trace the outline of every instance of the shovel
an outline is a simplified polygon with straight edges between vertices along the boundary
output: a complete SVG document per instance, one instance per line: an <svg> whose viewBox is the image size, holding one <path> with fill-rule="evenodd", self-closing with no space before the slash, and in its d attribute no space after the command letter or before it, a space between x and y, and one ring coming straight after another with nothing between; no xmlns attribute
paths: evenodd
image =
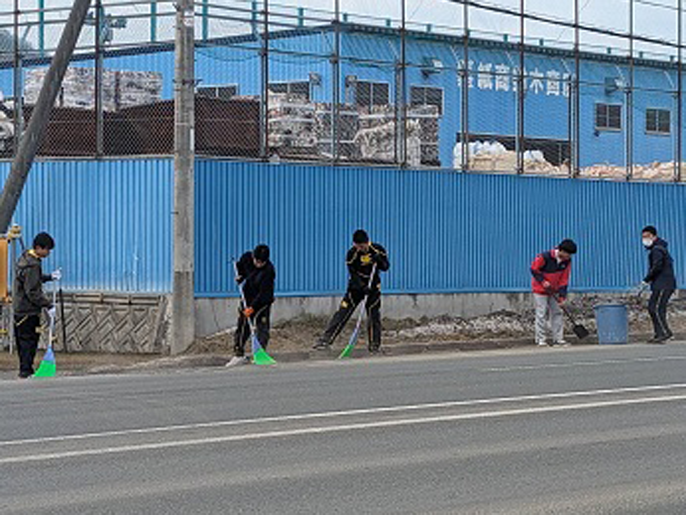
<svg viewBox="0 0 686 515"><path fill-rule="evenodd" d="M572 329L574 333L578 339L582 340L590 335L590 332L582 325L577 323L575 319L571 313L563 304L558 304L564 314L569 320L572 324ZM559 297L556 295L554 295L555 300L559 301Z"/></svg>

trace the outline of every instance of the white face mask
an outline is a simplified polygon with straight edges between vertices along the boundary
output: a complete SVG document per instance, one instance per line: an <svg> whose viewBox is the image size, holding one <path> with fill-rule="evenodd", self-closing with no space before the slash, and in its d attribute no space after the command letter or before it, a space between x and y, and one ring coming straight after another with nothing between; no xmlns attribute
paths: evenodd
<svg viewBox="0 0 686 515"><path fill-rule="evenodd" d="M653 245L653 240L648 238L644 238L643 237L642 242L645 247L649 247Z"/></svg>

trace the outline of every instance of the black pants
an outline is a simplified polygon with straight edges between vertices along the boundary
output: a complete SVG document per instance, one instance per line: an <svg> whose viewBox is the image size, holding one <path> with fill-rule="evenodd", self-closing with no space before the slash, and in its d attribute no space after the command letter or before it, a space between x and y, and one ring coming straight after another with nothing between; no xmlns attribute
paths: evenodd
<svg viewBox="0 0 686 515"><path fill-rule="evenodd" d="M648 308L653 325L655 337L671 336L672 334L667 321L667 306L670 299L674 292L674 290L654 290L651 296L648 304Z"/></svg>
<svg viewBox="0 0 686 515"><path fill-rule="evenodd" d="M259 311L252 315L251 320L255 325L257 338L262 348L266 350L269 343L270 333L270 306L266 306ZM245 356L245 344L250 338L251 332L248 320L240 310L236 331L234 337L234 350L235 356L241 357Z"/></svg>
<svg viewBox="0 0 686 515"><path fill-rule="evenodd" d="M339 309L333 316L320 340L331 345L341 332L359 304L364 298L363 292L356 290L348 290L341 303ZM381 293L377 288L370 293L367 299L365 307L368 317L368 323L367 327L368 335L368 345L370 350L378 350L381 344L381 318L380 314L381 302Z"/></svg>
<svg viewBox="0 0 686 515"><path fill-rule="evenodd" d="M31 315L33 316L15 317L14 323L15 339L18 351L20 369L19 374L23 377L28 377L34 374L34 369L33 367L40 336L37 330L40 325L40 315Z"/></svg>

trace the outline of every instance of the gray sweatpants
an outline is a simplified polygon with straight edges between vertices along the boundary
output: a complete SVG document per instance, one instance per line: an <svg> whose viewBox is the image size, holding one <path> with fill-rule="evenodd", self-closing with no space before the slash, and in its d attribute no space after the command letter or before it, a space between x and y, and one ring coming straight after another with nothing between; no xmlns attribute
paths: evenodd
<svg viewBox="0 0 686 515"><path fill-rule="evenodd" d="M564 340L564 335L563 314L561 309L554 297L538 294L534 294L535 316L535 336L537 344L546 344L547 334L552 333L552 343L562 343Z"/></svg>

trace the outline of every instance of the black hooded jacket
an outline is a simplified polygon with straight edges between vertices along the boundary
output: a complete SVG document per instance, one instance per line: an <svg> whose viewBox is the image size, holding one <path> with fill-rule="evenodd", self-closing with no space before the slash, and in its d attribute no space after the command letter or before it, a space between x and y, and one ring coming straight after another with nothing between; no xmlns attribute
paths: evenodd
<svg viewBox="0 0 686 515"><path fill-rule="evenodd" d="M237 263L239 277L244 281L242 285L246 301L248 307L252 307L257 312L274 302L275 279L276 275L275 268L270 260L262 268L258 268L254 265L252 252L246 252Z"/></svg>
<svg viewBox="0 0 686 515"><path fill-rule="evenodd" d="M677 286L673 264L673 260L667 248L669 243L659 238L657 238L648 250L649 271L644 280L646 282L650 284L653 291L660 290L676 290Z"/></svg>
<svg viewBox="0 0 686 515"><path fill-rule="evenodd" d="M13 303L14 315L17 317L39 315L42 309L52 307L52 302L43 294L42 284L52 280L51 276L42 274L41 259L31 250L27 250L20 257L17 262L16 269L16 277L13 290Z"/></svg>

